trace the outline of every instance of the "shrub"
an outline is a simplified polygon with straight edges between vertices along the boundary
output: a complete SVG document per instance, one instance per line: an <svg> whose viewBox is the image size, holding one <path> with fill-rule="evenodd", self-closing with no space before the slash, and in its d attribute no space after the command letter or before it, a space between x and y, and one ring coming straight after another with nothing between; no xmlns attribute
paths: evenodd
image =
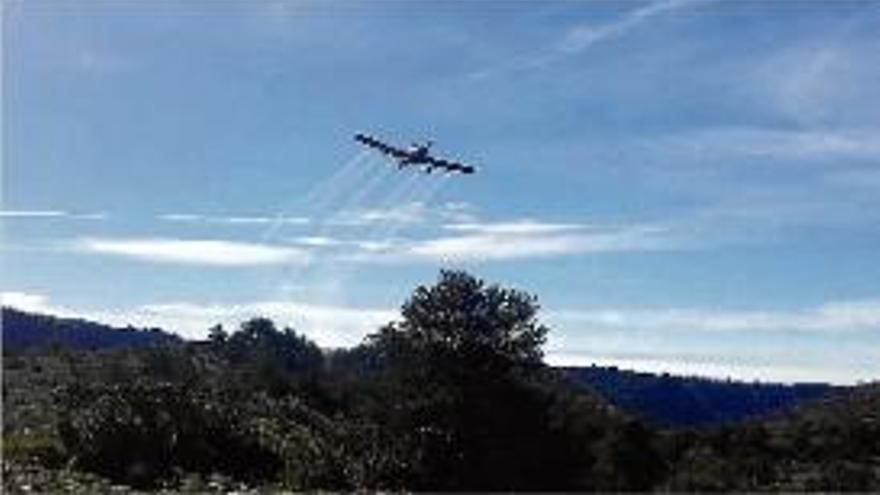
<svg viewBox="0 0 880 495"><path fill-rule="evenodd" d="M59 434L65 447L80 467L137 487L154 487L162 480L169 478L175 469L207 473L218 471L245 480L270 479L281 467L281 459L256 439L248 436L242 424L245 419L220 397L189 392L178 386L141 382L135 384L69 388L58 394L62 412L58 426Z"/></svg>

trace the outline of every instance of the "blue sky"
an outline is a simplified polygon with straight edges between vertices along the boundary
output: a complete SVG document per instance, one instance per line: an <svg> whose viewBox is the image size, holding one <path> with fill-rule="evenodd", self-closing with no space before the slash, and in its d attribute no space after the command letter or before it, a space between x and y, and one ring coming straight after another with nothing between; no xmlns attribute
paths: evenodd
<svg viewBox="0 0 880 495"><path fill-rule="evenodd" d="M4 302L30 309L124 323L159 325L198 338L211 323L265 314L292 325L326 346L352 345L394 314L414 286L434 280L440 267L465 268L489 280L537 293L552 333L547 349L550 362L615 364L642 369L773 380L825 380L848 383L880 377L880 36L880 8L872 1L726 1L722 0L401 2L393 1L61 2L52 0L3 3L3 108L2 245ZM434 138L437 152L481 167L475 176L438 177L396 170L352 141L354 132L368 132L397 143Z"/></svg>

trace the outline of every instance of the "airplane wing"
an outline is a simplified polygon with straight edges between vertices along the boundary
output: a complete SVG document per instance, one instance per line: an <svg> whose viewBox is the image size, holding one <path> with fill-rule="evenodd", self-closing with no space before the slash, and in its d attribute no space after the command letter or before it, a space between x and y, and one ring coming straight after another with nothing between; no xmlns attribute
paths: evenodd
<svg viewBox="0 0 880 495"><path fill-rule="evenodd" d="M387 155L397 158L404 158L410 155L404 150L391 146L376 139L370 136L362 134L355 134L355 140L366 146L374 148Z"/></svg>
<svg viewBox="0 0 880 495"><path fill-rule="evenodd" d="M449 172L456 172L466 174L471 174L475 172L475 168L472 166L466 165L459 163L431 157L429 157L429 172L431 168L441 168Z"/></svg>

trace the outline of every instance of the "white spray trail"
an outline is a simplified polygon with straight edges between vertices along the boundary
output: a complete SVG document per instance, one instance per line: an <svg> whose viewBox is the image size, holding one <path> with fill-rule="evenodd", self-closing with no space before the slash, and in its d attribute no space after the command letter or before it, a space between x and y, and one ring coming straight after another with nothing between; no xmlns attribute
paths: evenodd
<svg viewBox="0 0 880 495"><path fill-rule="evenodd" d="M383 231L388 229L389 225L406 221L407 209L413 206L409 200L413 191L420 189L422 174L413 174L407 176L389 191L373 210L376 216L370 220L370 230L365 233L364 238L369 241L383 240L379 237Z"/></svg>
<svg viewBox="0 0 880 495"><path fill-rule="evenodd" d="M331 212L338 203L345 200L362 187L368 176L372 178L378 173L383 172L377 168L381 166L374 157L370 157L365 160L357 162L357 167L348 173L341 175L335 183L330 184L326 193L319 197L314 199L309 205L314 211L325 213Z"/></svg>
<svg viewBox="0 0 880 495"><path fill-rule="evenodd" d="M351 194L350 194L345 202L337 207L327 212L328 221L322 227L326 227L328 223L338 223L345 219L340 217L362 208L368 198L383 182L392 172L392 168L383 166L381 170L375 171L372 176L363 183Z"/></svg>
<svg viewBox="0 0 880 495"><path fill-rule="evenodd" d="M312 229L326 230L330 216L338 210L338 203L343 200L350 200L353 194L357 196L364 194L361 184L368 174L372 174L368 182L377 183L382 179L377 177L387 173L387 166L376 171L377 161L367 150L362 150L341 165L328 177L314 185L307 193L296 200L289 202L279 210L274 222L262 234L263 241L277 237L282 226L286 223L288 215L294 203L299 207L299 211L307 211ZM290 287L295 287L302 283L304 271L315 268L310 264L286 264L279 267L280 273L276 270L275 275L282 283L275 286L273 297L285 299L290 296L288 292Z"/></svg>
<svg viewBox="0 0 880 495"><path fill-rule="evenodd" d="M329 177L316 184L300 197L286 202L277 208L277 212L273 221L264 231L261 236L261 240L265 241L274 237L286 221L286 217L295 205L308 208L320 203L326 203L327 197L339 189L340 185L350 182L349 177L353 175L358 175L365 167L360 164L368 155L368 151L362 150L348 160Z"/></svg>
<svg viewBox="0 0 880 495"><path fill-rule="evenodd" d="M448 182L449 178L446 174L439 177L429 177L417 184L417 186L408 191L408 194L401 199L401 203L412 207L429 208L431 200L437 195ZM379 241L392 241L395 235L403 228L404 228L410 219L402 218L396 218L385 224L382 229L377 232Z"/></svg>

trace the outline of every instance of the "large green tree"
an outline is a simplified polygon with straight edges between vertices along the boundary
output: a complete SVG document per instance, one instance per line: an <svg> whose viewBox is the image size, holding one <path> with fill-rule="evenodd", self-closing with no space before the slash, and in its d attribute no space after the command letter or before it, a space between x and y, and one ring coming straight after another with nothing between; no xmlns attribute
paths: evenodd
<svg viewBox="0 0 880 495"><path fill-rule="evenodd" d="M442 271L436 285L418 287L402 308L402 320L387 326L369 339L369 346L383 374L384 399L375 414L392 429L400 432L400 442L406 442L412 458L412 489L508 489L551 488L566 476L561 472L569 465L559 458L564 435L553 427L548 406L553 398L539 385L547 370L542 361L544 344L548 329L537 320L539 306L535 297L524 292L488 284L466 272Z"/></svg>
<svg viewBox="0 0 880 495"><path fill-rule="evenodd" d="M243 322L238 330L227 336L218 330L213 332L212 347L238 368L244 370L244 374L241 378L254 387L268 390L275 395L282 395L296 389L313 388L316 377L323 367L323 355L319 347L313 342L289 328L278 329L271 319L257 317Z"/></svg>

